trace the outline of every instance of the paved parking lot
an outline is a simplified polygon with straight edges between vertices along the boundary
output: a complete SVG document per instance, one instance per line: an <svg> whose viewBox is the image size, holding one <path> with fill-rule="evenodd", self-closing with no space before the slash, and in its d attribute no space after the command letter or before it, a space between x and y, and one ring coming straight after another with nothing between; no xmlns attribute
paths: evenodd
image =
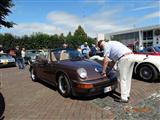
<svg viewBox="0 0 160 120"><path fill-rule="evenodd" d="M3 116L4 120L57 120L61 119L76 120L88 120L90 119L95 120L99 120L116 119L116 113L112 110L118 103L113 101L114 96L112 94L108 94L104 96L98 96L91 98L64 98L57 92L55 88L46 84L42 82L32 82L29 76L28 67L24 70L20 70L15 67L11 68L6 68L0 69L1 91L5 101L5 108ZM160 91L160 82L154 83L149 83L142 81L132 79L132 83L131 98L130 103L126 104L120 107L132 105L136 105L145 99L146 99L154 93ZM112 104L114 106L108 106Z"/></svg>

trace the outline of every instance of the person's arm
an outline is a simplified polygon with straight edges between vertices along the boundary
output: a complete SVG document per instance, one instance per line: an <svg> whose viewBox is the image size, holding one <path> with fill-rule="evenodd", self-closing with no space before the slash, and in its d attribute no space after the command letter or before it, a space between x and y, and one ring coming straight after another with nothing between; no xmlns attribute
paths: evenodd
<svg viewBox="0 0 160 120"><path fill-rule="evenodd" d="M109 59L107 56L105 56L103 61L103 65L102 76L105 77L106 77L106 69L108 65Z"/></svg>

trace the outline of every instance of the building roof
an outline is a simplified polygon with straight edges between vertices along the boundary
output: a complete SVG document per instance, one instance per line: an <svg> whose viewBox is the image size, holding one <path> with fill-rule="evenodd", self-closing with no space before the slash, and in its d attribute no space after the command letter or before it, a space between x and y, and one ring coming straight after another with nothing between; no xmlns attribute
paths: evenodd
<svg viewBox="0 0 160 120"><path fill-rule="evenodd" d="M115 35L129 33L141 31L145 31L153 29L160 29L160 25L152 25L154 26L149 26L138 28L131 29L117 32L109 33L105 35Z"/></svg>

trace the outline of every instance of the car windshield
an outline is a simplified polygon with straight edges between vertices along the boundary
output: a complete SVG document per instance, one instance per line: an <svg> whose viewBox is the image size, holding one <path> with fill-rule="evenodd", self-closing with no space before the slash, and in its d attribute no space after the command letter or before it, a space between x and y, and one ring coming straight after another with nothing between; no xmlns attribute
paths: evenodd
<svg viewBox="0 0 160 120"><path fill-rule="evenodd" d="M26 55L29 56L35 56L41 54L43 54L43 52L39 50L28 50L30 51L26 51Z"/></svg>
<svg viewBox="0 0 160 120"><path fill-rule="evenodd" d="M9 59L13 57L7 54L0 54L0 59Z"/></svg>
<svg viewBox="0 0 160 120"><path fill-rule="evenodd" d="M52 51L54 54L57 60L79 60L83 59L83 58L82 54L78 51L73 49L62 49L60 50L56 50Z"/></svg>

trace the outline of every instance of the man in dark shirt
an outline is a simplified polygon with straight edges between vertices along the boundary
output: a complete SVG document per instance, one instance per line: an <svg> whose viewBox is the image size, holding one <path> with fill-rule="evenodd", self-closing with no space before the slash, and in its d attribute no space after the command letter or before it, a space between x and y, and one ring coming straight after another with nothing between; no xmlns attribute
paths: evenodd
<svg viewBox="0 0 160 120"><path fill-rule="evenodd" d="M24 69L23 58L22 60L21 51L19 48L19 46L16 46L16 61L18 65L19 69Z"/></svg>

